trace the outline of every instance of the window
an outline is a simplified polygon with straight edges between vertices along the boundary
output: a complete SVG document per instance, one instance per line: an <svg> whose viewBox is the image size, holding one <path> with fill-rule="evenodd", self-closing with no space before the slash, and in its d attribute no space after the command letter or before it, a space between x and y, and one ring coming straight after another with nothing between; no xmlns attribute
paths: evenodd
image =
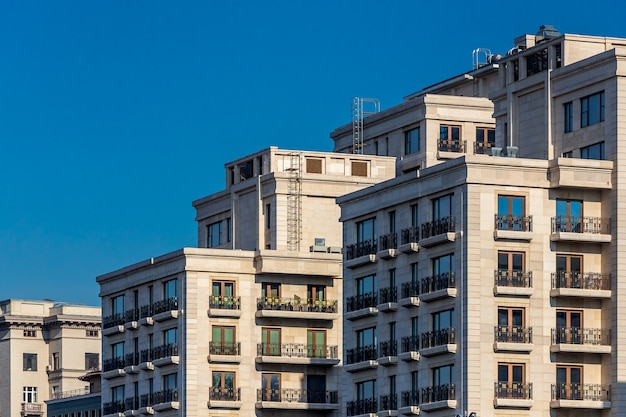
<svg viewBox="0 0 626 417"><path fill-rule="evenodd" d="M235 400L234 394L235 388L235 372L216 371L212 371L212 393L213 399L231 401Z"/></svg>
<svg viewBox="0 0 626 417"><path fill-rule="evenodd" d="M281 356L281 328L262 328L262 352L261 352L263 356Z"/></svg>
<svg viewBox="0 0 626 417"><path fill-rule="evenodd" d="M113 402L120 403L124 401L124 385L119 385L121 386L111 387L111 401Z"/></svg>
<svg viewBox="0 0 626 417"><path fill-rule="evenodd" d="M389 211L388 214L389 232L392 234L396 233L396 211Z"/></svg>
<svg viewBox="0 0 626 417"><path fill-rule="evenodd" d="M228 355L234 355L238 354L235 344L235 327L229 326L213 326L212 330L211 353L217 354Z"/></svg>
<svg viewBox="0 0 626 417"><path fill-rule="evenodd" d="M583 98L580 100L581 108L581 128L602 122L605 118L605 95L603 91Z"/></svg>
<svg viewBox="0 0 626 417"><path fill-rule="evenodd" d="M281 387L280 374L263 373L262 376L262 401L280 401L281 396L280 391Z"/></svg>
<svg viewBox="0 0 626 417"><path fill-rule="evenodd" d="M111 305L112 315L122 315L125 313L124 302L124 295L118 295L120 296L112 297L111 300Z"/></svg>
<svg viewBox="0 0 626 417"><path fill-rule="evenodd" d="M270 229L272 224L271 219L271 204L269 203L265 205L266 227L268 229Z"/></svg>
<svg viewBox="0 0 626 417"><path fill-rule="evenodd" d="M375 275L368 275L370 276L363 277L356 279L357 293L357 297L369 296L373 296L375 292Z"/></svg>
<svg viewBox="0 0 626 417"><path fill-rule="evenodd" d="M413 204L410 206L411 214L411 226L413 227L417 227L418 225L418 204Z"/></svg>
<svg viewBox="0 0 626 417"><path fill-rule="evenodd" d="M524 386L524 380L525 368L524 364L510 363L498 363L498 373L497 396L499 398L525 398Z"/></svg>
<svg viewBox="0 0 626 417"><path fill-rule="evenodd" d="M281 293L280 289L281 289L280 283L263 283L262 286L262 295L261 293L262 298L268 298L272 299L273 298L277 299L280 298Z"/></svg>
<svg viewBox="0 0 626 417"><path fill-rule="evenodd" d="M120 358L118 359L123 359L124 355L124 344L123 342L119 342L111 345L111 356L113 359Z"/></svg>
<svg viewBox="0 0 626 417"><path fill-rule="evenodd" d="M321 358L326 358L326 330L310 329L307 332L307 347L308 357Z"/></svg>
<svg viewBox="0 0 626 417"><path fill-rule="evenodd" d="M37 403L37 387L25 386L23 388L23 400L21 400L25 403Z"/></svg>
<svg viewBox="0 0 626 417"><path fill-rule="evenodd" d="M548 66L548 52L546 48L536 53L527 57L527 77L537 73L547 70Z"/></svg>
<svg viewBox="0 0 626 417"><path fill-rule="evenodd" d="M177 279L172 279L163 283L163 298L164 300L175 299L177 298Z"/></svg>
<svg viewBox="0 0 626 417"><path fill-rule="evenodd" d="M433 386L437 387L444 386L451 384L454 380L454 365L446 365L448 366L437 367L432 369Z"/></svg>
<svg viewBox="0 0 626 417"><path fill-rule="evenodd" d="M569 102L564 104L564 133L568 133L573 131L573 102Z"/></svg>
<svg viewBox="0 0 626 417"><path fill-rule="evenodd" d="M253 177L253 160L249 160L244 162L239 165L240 179L240 181L245 181L245 180Z"/></svg>
<svg viewBox="0 0 626 417"><path fill-rule="evenodd" d="M163 378L163 389L166 390L173 390L177 388L177 373L171 373L173 374L164 375Z"/></svg>
<svg viewBox="0 0 626 417"><path fill-rule="evenodd" d="M99 335L99 329L87 329L86 332L86 337L98 337Z"/></svg>
<svg viewBox="0 0 626 417"><path fill-rule="evenodd" d="M369 380L367 381L360 382L356 384L357 401L361 401L369 399L373 399L376 398L376 380Z"/></svg>
<svg viewBox="0 0 626 417"><path fill-rule="evenodd" d="M309 173L314 173L321 174L322 172L322 159L314 158L306 158L306 172Z"/></svg>
<svg viewBox="0 0 626 417"><path fill-rule="evenodd" d="M449 254L443 256L437 257L432 260L433 270L433 275L434 277L449 275L454 269L454 254Z"/></svg>
<svg viewBox="0 0 626 417"><path fill-rule="evenodd" d="M406 155L420 151L420 132L419 127L412 129L405 132L405 155Z"/></svg>
<svg viewBox="0 0 626 417"><path fill-rule="evenodd" d="M211 224L206 227L208 232L207 237L207 248L219 247L222 243L222 222L220 221Z"/></svg>
<svg viewBox="0 0 626 417"><path fill-rule="evenodd" d="M454 312L453 308L448 310L441 311L432 314L432 318L433 330L434 332L448 329L454 327Z"/></svg>
<svg viewBox="0 0 626 417"><path fill-rule="evenodd" d="M518 196L498 195L498 203L497 226L497 230L527 231L528 228L524 219L525 211L525 198L522 196Z"/></svg>
<svg viewBox="0 0 626 417"><path fill-rule="evenodd" d="M212 289L211 308L233 309L235 307L234 302L234 295L235 283L231 281L212 281Z"/></svg>
<svg viewBox="0 0 626 417"><path fill-rule="evenodd" d="M100 369L100 363L99 354L97 353L85 353L85 370L96 370Z"/></svg>
<svg viewBox="0 0 626 417"><path fill-rule="evenodd" d="M26 371L37 371L37 354L31 353L23 353L23 370Z"/></svg>
<svg viewBox="0 0 626 417"><path fill-rule="evenodd" d="M557 232L573 232L578 233L582 232L583 201L574 200L568 200L556 199L556 220L555 227Z"/></svg>
<svg viewBox="0 0 626 417"><path fill-rule="evenodd" d="M36 330L32 329L24 329L23 334L24 337L36 337L37 335Z"/></svg>
<svg viewBox="0 0 626 417"><path fill-rule="evenodd" d="M52 364L53 370L59 370L61 365L60 364L60 356L59 352L53 352L52 355Z"/></svg>
<svg viewBox="0 0 626 417"><path fill-rule="evenodd" d="M322 285L318 285L308 284L307 287L307 299L309 303L314 303L317 305L318 302L322 302L326 300L326 286Z"/></svg>
<svg viewBox="0 0 626 417"><path fill-rule="evenodd" d="M371 218L366 220L360 221L356 223L357 231L357 243L360 244L366 242L374 242L376 235L376 218Z"/></svg>
<svg viewBox="0 0 626 417"><path fill-rule="evenodd" d="M575 366L557 365L557 369L556 399L575 400L582 400L583 376L583 370L581 366Z"/></svg>
<svg viewBox="0 0 626 417"><path fill-rule="evenodd" d="M583 324L583 312L578 310L557 310L556 315L556 343L575 344L581 344L583 340L582 336Z"/></svg>
<svg viewBox="0 0 626 417"><path fill-rule="evenodd" d="M557 254L556 261L556 288L581 288L582 286L581 278L582 272L583 259L582 255L561 254Z"/></svg>
<svg viewBox="0 0 626 417"><path fill-rule="evenodd" d="M370 347L375 347L377 343L376 332L376 327L366 328L367 329L358 330L356 333L357 349L361 348Z"/></svg>
<svg viewBox="0 0 626 417"><path fill-rule="evenodd" d="M525 317L525 312L524 308L512 307L498 307L498 318L497 341L500 342L506 342L521 343L526 342L524 325Z"/></svg>
<svg viewBox="0 0 626 417"><path fill-rule="evenodd" d="M433 220L439 220L447 218L451 216L453 211L453 195L449 194L432 200L433 210Z"/></svg>
<svg viewBox="0 0 626 417"><path fill-rule="evenodd" d="M351 161L351 168L352 176L356 176L367 177L368 175L368 166L367 162L357 161Z"/></svg>
<svg viewBox="0 0 626 417"><path fill-rule="evenodd" d="M488 149L495 146L495 129L483 127L476 128L476 154L488 154Z"/></svg>
<svg viewBox="0 0 626 417"><path fill-rule="evenodd" d="M599 142L599 143L585 147L581 148L581 159L605 160L605 149L604 142Z"/></svg>
<svg viewBox="0 0 626 417"><path fill-rule="evenodd" d="M440 125L439 148L440 151L453 152L463 152L460 136L461 126Z"/></svg>
<svg viewBox="0 0 626 417"><path fill-rule="evenodd" d="M524 252L500 251L498 253L498 260L497 283L498 286L512 287L523 287L527 286L523 279L524 263Z"/></svg>
<svg viewBox="0 0 626 417"><path fill-rule="evenodd" d="M170 329L164 330L162 335L163 339L163 345L168 345L175 344L177 341L177 330L176 328L172 328Z"/></svg>

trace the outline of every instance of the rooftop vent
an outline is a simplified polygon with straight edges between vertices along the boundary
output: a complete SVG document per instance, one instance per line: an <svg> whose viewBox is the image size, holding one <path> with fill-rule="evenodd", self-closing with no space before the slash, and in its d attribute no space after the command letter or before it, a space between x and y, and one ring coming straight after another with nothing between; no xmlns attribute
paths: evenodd
<svg viewBox="0 0 626 417"><path fill-rule="evenodd" d="M536 43L556 38L562 35L553 25L541 25L536 35Z"/></svg>

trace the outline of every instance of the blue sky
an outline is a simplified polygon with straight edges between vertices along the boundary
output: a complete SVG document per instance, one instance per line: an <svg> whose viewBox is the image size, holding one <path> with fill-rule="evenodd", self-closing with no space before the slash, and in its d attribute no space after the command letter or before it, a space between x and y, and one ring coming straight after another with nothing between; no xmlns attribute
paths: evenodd
<svg viewBox="0 0 626 417"><path fill-rule="evenodd" d="M269 146L296 149L331 151L330 131L349 122L352 96L379 98L383 109L400 103L403 97L424 87L471 69L471 50L482 47L504 54L513 44L513 37L537 31L540 24L553 24L560 32L626 37L623 19L624 5L608 1L549 3L525 11L513 2L478 2L468 9L468 2L374 1L182 1L48 1L1 0L0 5L0 277L2 284L1 298L49 299L99 305L97 276L147 258L197 244L192 200L224 189L224 163Z"/></svg>

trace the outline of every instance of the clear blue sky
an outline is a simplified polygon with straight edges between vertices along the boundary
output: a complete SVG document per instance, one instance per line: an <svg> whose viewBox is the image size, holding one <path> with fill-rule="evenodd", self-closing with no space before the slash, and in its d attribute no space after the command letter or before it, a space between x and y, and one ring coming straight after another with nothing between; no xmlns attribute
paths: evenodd
<svg viewBox="0 0 626 417"><path fill-rule="evenodd" d="M272 145L284 148L331 151L330 131L349 122L352 96L379 98L383 109L400 103L403 97L421 88L471 69L471 50L482 46L503 54L513 46L513 37L537 31L540 24L553 24L560 32L626 37L623 4L606 0L539 3L526 10L513 2L474 2L456 2L319 0L315 1L206 1L0 0L0 299L15 298L49 299L99 305L96 277L126 265L197 243L192 201L224 188L224 163Z"/></svg>

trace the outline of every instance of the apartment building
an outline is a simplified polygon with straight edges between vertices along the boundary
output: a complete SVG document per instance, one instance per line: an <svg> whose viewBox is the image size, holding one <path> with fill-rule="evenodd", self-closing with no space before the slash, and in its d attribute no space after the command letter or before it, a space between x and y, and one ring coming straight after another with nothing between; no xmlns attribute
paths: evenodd
<svg viewBox="0 0 626 417"><path fill-rule="evenodd" d="M100 333L101 318L99 307L94 307L49 301L8 299L0 302L0 414L8 416L47 416L45 401L60 396L64 392L85 391L85 383L77 378L92 369L99 369L101 344Z"/></svg>
<svg viewBox="0 0 626 417"><path fill-rule="evenodd" d="M626 39L563 34L544 26L537 34L520 36L506 56L491 56L484 68L488 80L481 94L493 101L492 118L486 117L488 105L482 97L453 97L458 91L429 88L408 97L403 104L364 119L363 143L380 145L365 146L363 151L398 156L398 177L339 198L344 232L344 376L340 398L348 416L397 415L460 416L617 416L623 414L626 376L621 361L623 342L619 332L626 307L622 299L622 237L619 216L623 209L620 136L624 135L624 65ZM335 149L346 151L352 139L350 125L334 130ZM445 106L453 101L482 103L478 118L475 105L466 116L463 104L446 115ZM467 146L449 147L451 133ZM456 80L474 83L472 72ZM407 108L416 109L407 117Z"/></svg>
<svg viewBox="0 0 626 417"><path fill-rule="evenodd" d="M176 416L277 416L303 413L309 416L340 416L342 407L339 400L342 342L341 302L342 298L342 231L336 197L379 183L395 176L395 159L391 157L283 150L271 147L225 165L226 189L193 202L198 226L198 248L186 248L147 260L98 277L103 313L103 363L102 400L104 416L139 415Z"/></svg>

